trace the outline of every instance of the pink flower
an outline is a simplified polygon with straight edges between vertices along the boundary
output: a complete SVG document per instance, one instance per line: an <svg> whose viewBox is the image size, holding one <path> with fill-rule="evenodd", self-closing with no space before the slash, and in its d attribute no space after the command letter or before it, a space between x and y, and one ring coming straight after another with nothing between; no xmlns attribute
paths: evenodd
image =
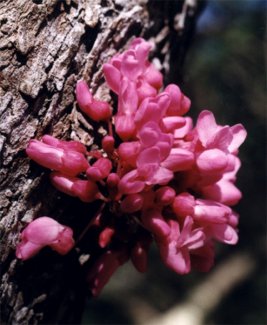
<svg viewBox="0 0 267 325"><path fill-rule="evenodd" d="M31 222L21 233L21 241L18 245L16 251L16 256L22 260L26 260L32 257L38 253L43 247L48 246L62 255L66 254L74 247L73 233L72 229L66 226L62 225L55 220L51 218L47 217L40 217Z"/></svg>
<svg viewBox="0 0 267 325"><path fill-rule="evenodd" d="M77 148L76 144L75 146L71 145L71 149L69 149L68 145L60 145L56 144L56 146L50 145L40 141L35 140L31 140L26 148L26 152L29 157L36 162L42 166L54 170L59 171L71 176L75 176L87 169L89 165L87 160L84 156L80 151L76 151L72 149L73 147ZM80 146L77 150L82 150ZM44 140L47 141L47 136Z"/></svg>
<svg viewBox="0 0 267 325"><path fill-rule="evenodd" d="M201 193L208 199L214 200L230 206L237 204L241 198L242 194L238 188L234 184L236 178L236 174L239 169L241 165L240 160L236 157L234 157L234 169L228 172L226 171L218 182L201 188Z"/></svg>
<svg viewBox="0 0 267 325"><path fill-rule="evenodd" d="M183 193L175 197L173 204L173 209L175 213L178 217L186 218L188 215L192 217L195 222L203 228L205 233L208 238L214 238L220 241L230 244L235 244L238 240L238 236L235 228L237 224L237 220L235 215L229 207L218 202L209 200L196 199L188 193Z"/></svg>
<svg viewBox="0 0 267 325"><path fill-rule="evenodd" d="M98 185L97 187L96 183L90 180L82 180L78 178L74 177L71 177L58 172L52 172L50 176L51 183L53 184L55 188L64 193L74 197L78 197L81 201L86 202L91 202L96 200L102 198L102 196L99 192Z"/></svg>
<svg viewBox="0 0 267 325"><path fill-rule="evenodd" d="M130 80L139 82L143 85L138 87L143 88L144 84L148 84L155 89L159 89L162 85L162 81L163 79L161 73L155 69L153 65L147 60L149 51L151 47L149 43L140 38L136 38L138 39L133 40L131 44L129 49L123 53L115 56L109 62L103 66L103 70L105 78L110 88L117 94L119 93L121 80L124 77Z"/></svg>
<svg viewBox="0 0 267 325"><path fill-rule="evenodd" d="M140 38L133 40L127 50L114 56L103 67L104 76L109 87L118 97L114 116L110 104L94 97L85 81L78 81L76 88L76 96L80 109L95 122L104 121L103 126L106 130L97 150L94 145L91 152L84 145L76 141L65 141L46 135L40 141L32 140L26 149L28 156L41 165L53 170L50 177L52 183L57 189L86 203L102 200L99 209L83 232L82 237L89 228L103 254L98 259L90 258L93 262L87 278L93 295L98 295L116 269L130 258L137 271L143 272L147 269L148 251L151 240L154 239L159 249L162 260L171 269L180 274L186 274L193 268L202 271L208 271L214 263L214 243L218 241L228 244L235 244L238 240L237 226L239 217L229 206L236 204L241 197L241 193L235 185L237 173L241 164L237 157L239 147L245 139L247 133L242 125L222 126L217 124L212 113L206 110L200 113L195 128L191 118L185 115L189 110L191 102L177 85L172 84L162 89L162 74L147 60L151 44ZM18 245L17 255L24 259L37 253L42 246L47 245L63 254L73 246L69 228L52 221L52 231L47 231L50 218L45 217L41 224L46 225L43 229L30 225L34 229L38 228L36 233L23 230L22 235L22 243Z"/></svg>
<svg viewBox="0 0 267 325"><path fill-rule="evenodd" d="M236 153L238 148L244 141L246 137L246 132L243 126L240 124L235 125L231 127L227 126L222 127L222 126L217 125L214 116L211 112L204 110L200 114L197 121L196 130L200 141L203 147L207 149L214 149L216 148L226 153Z"/></svg>
<svg viewBox="0 0 267 325"><path fill-rule="evenodd" d="M171 230L169 225L162 214L162 212L158 209L153 208L143 211L141 218L142 222L142 223L147 230L148 230L159 239L163 240L169 236Z"/></svg>
<svg viewBox="0 0 267 325"><path fill-rule="evenodd" d="M201 228L197 228L193 229L193 219L188 216L184 221L182 231L178 222L173 220L169 220L170 233L168 236L161 238L156 238L159 248L161 257L164 263L170 268L176 272L180 274L185 274L190 272L191 268L190 256L190 252L204 246L205 238L205 234Z"/></svg>
<svg viewBox="0 0 267 325"><path fill-rule="evenodd" d="M169 94L170 98L170 103L167 111L167 115L174 116L179 116L183 115L188 112L189 108L190 108L191 102L189 98L188 98L183 94L178 86L174 84L171 84L166 87L165 92Z"/></svg>
<svg viewBox="0 0 267 325"><path fill-rule="evenodd" d="M107 178L110 173L112 168L112 164L110 160L107 158L99 158L93 165L86 170L86 174L88 178L94 181L98 181Z"/></svg>
<svg viewBox="0 0 267 325"><path fill-rule="evenodd" d="M111 116L112 113L110 105L107 102L94 99L85 81L81 80L77 82L76 89L76 95L78 104L82 111L86 114L93 120L97 122L105 120L108 120Z"/></svg>

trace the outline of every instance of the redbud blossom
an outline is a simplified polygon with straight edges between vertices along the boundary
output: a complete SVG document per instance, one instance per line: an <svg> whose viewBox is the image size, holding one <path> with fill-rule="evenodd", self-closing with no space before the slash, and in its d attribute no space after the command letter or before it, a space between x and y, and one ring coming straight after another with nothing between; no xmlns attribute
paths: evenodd
<svg viewBox="0 0 267 325"><path fill-rule="evenodd" d="M112 113L110 105L106 102L97 100L94 99L87 85L84 81L81 80L77 82L76 89L76 95L78 104L82 111L86 114L93 120L97 122L99 121L106 120L110 118Z"/></svg>
<svg viewBox="0 0 267 325"><path fill-rule="evenodd" d="M48 135L43 136L42 141L31 140L26 150L28 156L41 165L52 170L50 178L52 183L57 189L86 203L102 200L99 211L89 219L89 223L79 238L85 236L88 229L96 240L102 255L95 260L93 255L87 280L93 295L98 295L118 267L130 258L137 271L144 272L147 268L149 246L152 239L156 242L163 264L179 274L188 274L193 268L202 271L208 271L214 263L215 245L217 241L232 245L238 241L238 225L239 217L229 206L235 205L243 195L235 185L237 172L242 164L237 156L240 146L246 138L246 131L242 125L224 126L218 125L212 112L205 110L200 113L195 126L191 117L185 116L192 103L177 85L170 84L163 90L162 85L163 75L147 60L151 44L140 38L136 38L130 44L127 50L111 58L102 68L108 86L117 96L118 107L114 107L114 116L109 103L94 98L86 82L81 80L77 82L76 91L77 102L80 108L88 117L96 122L104 121L105 133L99 149L86 148L81 142L60 140ZM17 248L17 256L25 260L37 253L46 244L63 255L73 247L72 230L45 216L42 222L33 221L22 233L22 241ZM99 145L99 133L93 134ZM29 231L35 229L36 233Z"/></svg>
<svg viewBox="0 0 267 325"><path fill-rule="evenodd" d="M82 153L68 149L66 150L58 147L54 147L40 141L35 140L31 140L26 148L26 152L29 157L42 166L54 170L59 171L71 176L74 176L86 170L89 165L86 159Z"/></svg>
<svg viewBox="0 0 267 325"><path fill-rule="evenodd" d="M78 197L81 201L86 202L91 202L101 197L101 195L95 182L88 180L82 180L78 178L74 177L67 176L63 174L56 172L52 172L50 176L51 183L60 191L71 196Z"/></svg>
<svg viewBox="0 0 267 325"><path fill-rule="evenodd" d="M32 257L38 253L43 247L48 246L62 255L66 254L74 247L73 233L72 229L66 226L62 225L55 220L51 218L47 217L39 217L33 221L22 231L21 236L21 242L17 245L16 254L17 258L24 260L26 260Z"/></svg>

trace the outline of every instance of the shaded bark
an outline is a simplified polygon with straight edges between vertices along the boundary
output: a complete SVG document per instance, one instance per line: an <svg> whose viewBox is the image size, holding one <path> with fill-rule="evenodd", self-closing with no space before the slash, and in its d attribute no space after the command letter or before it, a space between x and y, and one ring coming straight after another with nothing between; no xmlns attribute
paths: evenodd
<svg viewBox="0 0 267 325"><path fill-rule="evenodd" d="M21 230L27 222L38 216L45 215L53 216L60 222L73 227L77 238L97 207L86 205L57 192L49 183L48 176L44 169L29 161L25 154L25 147L31 138L38 138L47 133L62 139L72 139L81 141L89 147L97 143L97 135L88 121L76 107L74 92L76 81L81 78L88 81L92 90L101 99L112 101L100 68L116 52L125 49L132 36L142 36L154 42L155 46L152 57L165 73L169 71L170 62L175 64L169 75L169 81L180 77L184 55L193 30L197 7L197 1L99 0L76 0L72 1L44 0L8 0L0 2L0 49L1 53L0 70L0 157L1 161L0 180L0 224L2 280L0 301L2 306L1 315L3 324L34 324L79 323L86 291L84 271L79 260L80 251L75 250L63 258L47 248L33 259L24 263L15 259L14 251Z"/></svg>

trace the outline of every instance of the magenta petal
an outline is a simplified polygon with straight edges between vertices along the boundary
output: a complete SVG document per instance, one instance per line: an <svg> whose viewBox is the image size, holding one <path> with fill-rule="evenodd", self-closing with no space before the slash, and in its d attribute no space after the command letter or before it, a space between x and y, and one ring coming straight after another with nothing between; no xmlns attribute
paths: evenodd
<svg viewBox="0 0 267 325"><path fill-rule="evenodd" d="M137 38L131 43L131 47L135 50L136 59L137 58L140 63L144 63L147 59L147 57L151 48L151 44L143 39L141 38Z"/></svg>
<svg viewBox="0 0 267 325"><path fill-rule="evenodd" d="M210 172L221 171L226 168L226 167L228 163L228 158L226 154L222 151L218 149L208 149L210 150L206 150L199 155L196 160L197 166L201 171L206 172Z"/></svg>
<svg viewBox="0 0 267 325"><path fill-rule="evenodd" d="M170 228L169 226L164 219L160 211L156 210L152 209L154 210L148 210L143 212L142 217L142 222L145 228L146 228L150 231L159 239L163 239L163 240L168 236L170 232Z"/></svg>
<svg viewBox="0 0 267 325"><path fill-rule="evenodd" d="M16 257L23 260L26 260L34 256L42 249L43 245L36 244L28 241L22 241L21 243L17 245L16 252Z"/></svg>
<svg viewBox="0 0 267 325"><path fill-rule="evenodd" d="M143 197L139 194L131 194L127 196L126 196L124 200L121 203L120 207L122 212L127 213L132 213L138 211L142 208L143 204Z"/></svg>
<svg viewBox="0 0 267 325"><path fill-rule="evenodd" d="M138 103L138 97L135 82L129 80L125 78L123 78L123 79L120 86L119 100L119 104L118 113L120 114L122 113L127 115L131 115L135 113L137 109Z"/></svg>
<svg viewBox="0 0 267 325"><path fill-rule="evenodd" d="M174 138L176 139L180 139L186 136L191 130L193 126L193 123L191 118L189 117L185 117L185 124L184 126L179 128L174 131Z"/></svg>
<svg viewBox="0 0 267 325"><path fill-rule="evenodd" d="M86 170L89 166L89 164L87 160L84 155L79 152L72 151L68 150L70 151L64 151L64 155L62 157L62 167L59 169L54 168L52 169L58 170L66 174L71 176L75 176L81 173L81 172L85 172Z"/></svg>
<svg viewBox="0 0 267 325"><path fill-rule="evenodd" d="M141 102L146 98L151 97L155 97L157 94L157 92L155 88L150 85L150 84L145 81L139 81L137 84L137 91L139 102Z"/></svg>
<svg viewBox="0 0 267 325"><path fill-rule="evenodd" d="M212 233L213 237L220 241L225 243L234 245L235 244L238 242L238 237L237 233L235 229L229 225L225 224L221 224L223 225L213 225L211 229L212 229Z"/></svg>
<svg viewBox="0 0 267 325"><path fill-rule="evenodd" d="M138 168L139 166L141 167L145 164L158 164L160 163L159 150L156 146L152 146L154 147L147 148L140 152L140 153L137 160L137 164Z"/></svg>
<svg viewBox="0 0 267 325"><path fill-rule="evenodd" d="M170 98L169 94L165 93L167 92L163 92L157 96L157 102L159 106L161 112L161 116L164 116L165 115L167 110L170 103Z"/></svg>
<svg viewBox="0 0 267 325"><path fill-rule="evenodd" d="M29 143L27 149L26 147L26 152L29 157L36 162L42 166L48 168L58 170L62 167L62 158L64 154L64 153L63 149L59 148L55 148L40 141L35 140L31 140Z"/></svg>
<svg viewBox="0 0 267 325"><path fill-rule="evenodd" d="M159 128L157 124L153 122L148 122L148 123L144 125L138 133L138 137L139 137L143 146L148 147L154 146L158 140L160 135L159 130Z"/></svg>
<svg viewBox="0 0 267 325"><path fill-rule="evenodd" d="M103 71L106 81L111 89L117 94L119 93L119 87L121 78L121 74L119 70L111 64L108 63L103 65Z"/></svg>
<svg viewBox="0 0 267 325"><path fill-rule="evenodd" d="M196 204L194 210L194 219L199 221L211 223L224 223L228 221L228 218L231 213L231 209L228 207L224 205L220 204L216 202L206 200L202 200L198 199L200 200L196 200Z"/></svg>
<svg viewBox="0 0 267 325"><path fill-rule="evenodd" d="M84 80L79 80L76 85L76 95L77 101L79 105L82 110L86 109L92 102L93 98L91 93L87 84Z"/></svg>
<svg viewBox="0 0 267 325"><path fill-rule="evenodd" d="M247 133L245 129L242 124L238 124L231 127L231 131L233 135L233 139L231 143L228 148L229 152L234 153L244 141L247 135Z"/></svg>
<svg viewBox="0 0 267 325"><path fill-rule="evenodd" d="M123 114L119 115L117 114L115 118L115 126L116 132L123 141L126 141L131 139L135 137L136 131L136 127L134 121L133 116L129 115L125 115Z"/></svg>
<svg viewBox="0 0 267 325"><path fill-rule="evenodd" d="M122 62L121 63L121 72L123 76L130 80L135 80L141 75L142 71L142 66L140 65L138 60L136 59L134 51L130 50L129 50L124 53Z"/></svg>
<svg viewBox="0 0 267 325"><path fill-rule="evenodd" d="M136 170L132 170L132 171L124 175L121 179L118 185L119 191L122 194L132 194L141 192L144 188L145 187L145 183L142 181L138 180L138 175Z"/></svg>
<svg viewBox="0 0 267 325"><path fill-rule="evenodd" d="M167 114L173 116L181 115L180 112L180 108L181 104L182 94L180 89L177 85L173 84L171 84L166 87L165 92L169 94L170 98L170 103L168 109Z"/></svg>
<svg viewBox="0 0 267 325"><path fill-rule="evenodd" d="M150 64L147 68L145 73L144 78L150 85L156 89L160 89L162 87L163 83L163 75L152 65L154 64Z"/></svg>
<svg viewBox="0 0 267 325"><path fill-rule="evenodd" d="M167 169L163 167L159 167L156 171L146 182L146 184L150 185L157 184L161 185L165 185L174 177L173 172L168 169Z"/></svg>
<svg viewBox="0 0 267 325"><path fill-rule="evenodd" d="M196 127L199 137L200 140L203 146L206 146L207 143L211 137L213 137L214 134L217 130L217 125L214 116L210 111L204 110L199 115L197 122Z"/></svg>
<svg viewBox="0 0 267 325"><path fill-rule="evenodd" d="M161 111L159 107L156 103L152 102L151 102L149 98L146 98L142 103L136 113L135 116L134 120L140 129L141 127L141 126L149 122L153 121L157 123L160 121L162 115Z"/></svg>
<svg viewBox="0 0 267 325"><path fill-rule="evenodd" d="M47 217L44 216L36 219L31 222L24 230L22 234L24 238L26 238L31 242L38 245L47 245L51 243L57 239L59 233L63 228L57 221L51 218Z"/></svg>
<svg viewBox="0 0 267 325"><path fill-rule="evenodd" d="M167 158L167 159L162 162L162 166L169 169L174 172L180 171L187 170L191 168L194 162L194 154L191 152L187 150L178 148L173 148L175 149L171 149L170 155Z"/></svg>
<svg viewBox="0 0 267 325"><path fill-rule="evenodd" d="M160 243L159 242L159 246L161 258L166 266L175 272L179 274L186 274L190 272L191 267L190 256L188 251L187 248L177 248L175 242L171 242L167 245Z"/></svg>
<svg viewBox="0 0 267 325"><path fill-rule="evenodd" d="M60 254L63 255L67 254L73 247L75 242L74 243L73 236L73 232L71 228L65 226L63 227L65 228L60 231L56 242L49 245L52 249L56 251Z"/></svg>
<svg viewBox="0 0 267 325"><path fill-rule="evenodd" d="M230 206L234 205L238 203L242 196L242 194L239 190L232 182L223 179L221 180L215 184L210 185L202 188L201 191L206 198L217 201Z"/></svg>
<svg viewBox="0 0 267 325"><path fill-rule="evenodd" d="M175 129L180 128L184 126L186 122L185 118L178 116L167 116L162 119L162 122L167 133L168 132L173 132Z"/></svg>
<svg viewBox="0 0 267 325"><path fill-rule="evenodd" d="M207 147L211 149L212 148L216 148L221 150L225 152L228 152L228 149L229 145L232 141L233 137L229 126L224 126L215 133L214 137L211 137L209 141L207 143Z"/></svg>
<svg viewBox="0 0 267 325"><path fill-rule="evenodd" d="M176 215L181 217L192 216L193 216L194 211L195 199L192 195L186 192L185 192L176 196L173 203L173 209Z"/></svg>

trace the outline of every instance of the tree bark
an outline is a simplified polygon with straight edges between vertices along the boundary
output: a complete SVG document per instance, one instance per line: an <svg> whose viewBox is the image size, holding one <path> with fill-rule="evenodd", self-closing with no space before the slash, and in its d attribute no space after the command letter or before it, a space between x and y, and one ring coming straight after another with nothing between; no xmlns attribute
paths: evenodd
<svg viewBox="0 0 267 325"><path fill-rule="evenodd" d="M31 162L26 156L25 147L31 138L38 138L47 133L62 139L70 139L79 140L89 147L97 143L97 137L88 121L76 107L74 92L76 81L81 78L86 80L97 97L106 100L112 100L105 84L101 69L102 64L117 52L126 48L129 41L133 36L142 36L156 44L151 57L167 73L172 65L169 80L173 81L180 76L184 55L193 31L196 13L199 8L196 0L153 1L145 0L70 0L63 1L53 0L7 0L0 2L0 49L1 53L0 94L0 157L1 161L0 180L0 223L2 279L0 301L2 306L1 313L2 324L75 324L79 323L86 293L84 272L79 259L81 252L75 250L66 256L62 257L47 249L31 260L23 262L17 260L14 253L21 229L32 219L42 215L54 216L60 222L72 226L77 237L87 223L94 208L60 194L50 185L47 174L44 169Z"/></svg>

